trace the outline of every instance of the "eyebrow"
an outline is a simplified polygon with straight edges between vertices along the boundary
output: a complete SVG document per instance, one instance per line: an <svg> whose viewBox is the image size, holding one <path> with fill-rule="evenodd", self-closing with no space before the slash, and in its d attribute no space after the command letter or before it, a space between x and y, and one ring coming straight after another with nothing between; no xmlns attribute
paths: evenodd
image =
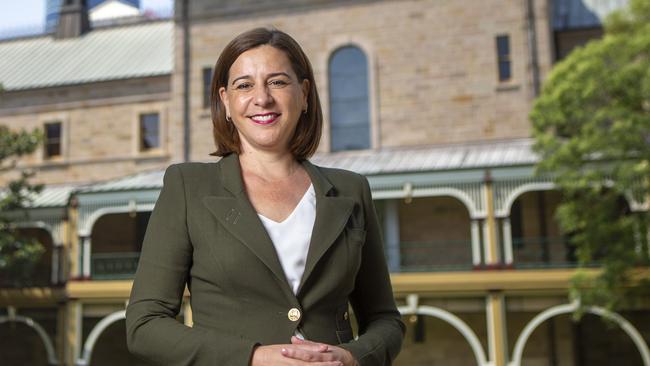
<svg viewBox="0 0 650 366"><path fill-rule="evenodd" d="M290 75L284 72L276 72L268 75L269 79L270 78L278 76L284 76L290 79L291 79ZM249 79L253 78L249 75L244 75L234 79L231 83L231 85L234 85L238 80L245 79Z"/></svg>

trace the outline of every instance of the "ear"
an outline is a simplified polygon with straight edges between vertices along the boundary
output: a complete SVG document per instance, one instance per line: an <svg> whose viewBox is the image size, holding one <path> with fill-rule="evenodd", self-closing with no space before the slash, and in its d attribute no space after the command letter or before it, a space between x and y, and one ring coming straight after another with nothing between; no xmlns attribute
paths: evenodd
<svg viewBox="0 0 650 366"><path fill-rule="evenodd" d="M303 106L306 106L307 104L309 93L310 87L310 83L308 79L303 79L302 84L303 102Z"/></svg>
<svg viewBox="0 0 650 366"><path fill-rule="evenodd" d="M227 92L225 87L220 87L219 89L219 93L220 99L223 104L225 108L226 116L230 115L229 111L228 96Z"/></svg>

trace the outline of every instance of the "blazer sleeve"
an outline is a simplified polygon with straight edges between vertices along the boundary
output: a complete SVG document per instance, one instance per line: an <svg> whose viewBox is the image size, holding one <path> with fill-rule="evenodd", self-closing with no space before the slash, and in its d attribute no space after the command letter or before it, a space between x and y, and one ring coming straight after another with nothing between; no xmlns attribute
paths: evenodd
<svg viewBox="0 0 650 366"><path fill-rule="evenodd" d="M390 366L400 350L405 332L405 326L401 320L401 316L396 307L386 261L378 222L367 179L362 176L363 183L363 201L367 234L363 249L361 263L355 282L355 288L350 299L359 327L359 334L358 339L339 346L351 352L361 366Z"/></svg>
<svg viewBox="0 0 650 366"><path fill-rule="evenodd" d="M182 173L179 165L172 165L165 171L163 187L150 218L144 240L140 259L126 313L127 345L130 352L155 364L168 366L179 365L227 365L248 366L255 342L230 335L220 334L210 330L188 327L178 321L175 317L179 312L184 289L187 282L192 261L192 245L189 238L186 220L186 195Z"/></svg>

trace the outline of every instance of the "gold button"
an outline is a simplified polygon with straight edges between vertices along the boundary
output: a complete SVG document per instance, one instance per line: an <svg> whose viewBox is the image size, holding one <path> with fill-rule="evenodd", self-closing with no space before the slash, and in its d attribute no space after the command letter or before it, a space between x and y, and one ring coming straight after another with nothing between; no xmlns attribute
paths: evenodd
<svg viewBox="0 0 650 366"><path fill-rule="evenodd" d="M288 315L289 320L294 321L294 322L299 320L301 316L300 310L297 309L297 308L293 308L289 310Z"/></svg>
<svg viewBox="0 0 650 366"><path fill-rule="evenodd" d="M345 311L343 317L344 315L344 320L348 320L348 318L349 316L347 311Z"/></svg>

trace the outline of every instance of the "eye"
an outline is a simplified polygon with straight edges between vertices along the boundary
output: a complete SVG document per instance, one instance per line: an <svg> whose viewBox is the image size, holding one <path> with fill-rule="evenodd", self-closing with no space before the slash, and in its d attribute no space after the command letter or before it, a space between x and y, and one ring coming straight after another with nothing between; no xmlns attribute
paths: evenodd
<svg viewBox="0 0 650 366"><path fill-rule="evenodd" d="M285 86L289 84L287 81L280 79L276 79L275 80L271 80L268 84L272 87L281 87Z"/></svg>
<svg viewBox="0 0 650 366"><path fill-rule="evenodd" d="M252 88L252 83L244 82L237 85L236 85L235 89L240 90L247 90L251 88Z"/></svg>

